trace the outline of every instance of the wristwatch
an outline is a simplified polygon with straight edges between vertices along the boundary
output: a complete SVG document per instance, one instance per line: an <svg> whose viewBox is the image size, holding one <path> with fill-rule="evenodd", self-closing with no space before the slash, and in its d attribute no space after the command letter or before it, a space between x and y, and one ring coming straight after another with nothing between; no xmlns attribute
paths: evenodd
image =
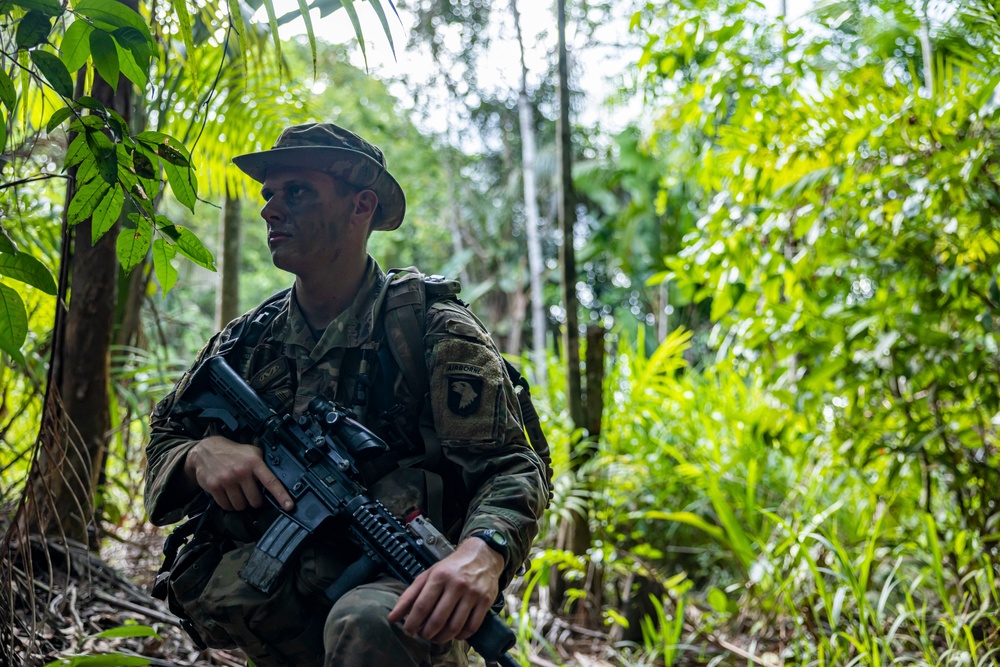
<svg viewBox="0 0 1000 667"><path fill-rule="evenodd" d="M509 551L508 546L508 542L505 536L495 529L481 529L470 534L470 537L475 537L481 539L493 550L501 555L506 563Z"/></svg>

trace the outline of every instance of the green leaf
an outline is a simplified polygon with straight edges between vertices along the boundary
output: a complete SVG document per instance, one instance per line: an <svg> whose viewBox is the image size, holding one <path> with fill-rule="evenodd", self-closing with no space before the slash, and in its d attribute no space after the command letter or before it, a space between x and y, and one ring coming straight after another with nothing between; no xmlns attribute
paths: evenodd
<svg viewBox="0 0 1000 667"><path fill-rule="evenodd" d="M367 59L366 48L359 18L353 0L342 0L342 5L349 17L354 28L364 60L367 70Z"/></svg>
<svg viewBox="0 0 1000 667"><path fill-rule="evenodd" d="M192 31L192 19L187 5L186 0L175 0L172 4L176 12L182 40L185 47L187 58L191 58L195 53Z"/></svg>
<svg viewBox="0 0 1000 667"><path fill-rule="evenodd" d="M169 162L164 162L163 166L166 173L168 182L177 200L193 212L197 197L197 183L196 176L193 169L189 167L181 167Z"/></svg>
<svg viewBox="0 0 1000 667"><path fill-rule="evenodd" d="M30 58L43 76L57 93L63 97L68 99L73 97L73 80L62 61L55 55L49 52L41 50L30 51Z"/></svg>
<svg viewBox="0 0 1000 667"><path fill-rule="evenodd" d="M120 70L117 46L110 33L101 30L93 30L90 35L90 48L94 65L103 80L113 87L117 86Z"/></svg>
<svg viewBox="0 0 1000 667"><path fill-rule="evenodd" d="M124 193L120 187L112 187L101 199L95 207L92 216L92 242L96 243L101 237L111 229L118 220L124 204Z"/></svg>
<svg viewBox="0 0 1000 667"><path fill-rule="evenodd" d="M12 0L13 4L30 11L34 10L53 17L61 15L64 10L59 0Z"/></svg>
<svg viewBox="0 0 1000 667"><path fill-rule="evenodd" d="M27 313L23 301L18 292L4 283L0 283L0 348L11 356L23 363L24 359L20 349L26 337L28 329Z"/></svg>
<svg viewBox="0 0 1000 667"><path fill-rule="evenodd" d="M383 28L385 34L389 42L394 59L396 56L393 39L387 17L380 0L370 0L370 4L375 11ZM390 5L396 13L398 19L398 13L390 0Z"/></svg>
<svg viewBox="0 0 1000 667"><path fill-rule="evenodd" d="M0 253L14 253L18 252L17 247L13 240L10 237L7 231L0 225Z"/></svg>
<svg viewBox="0 0 1000 667"><path fill-rule="evenodd" d="M125 625L106 630L90 637L90 639L111 638L147 637L162 638L152 627L144 625Z"/></svg>
<svg viewBox="0 0 1000 667"><path fill-rule="evenodd" d="M4 150L6 145L7 137L7 129L6 118L4 112L0 108L0 155Z"/></svg>
<svg viewBox="0 0 1000 667"><path fill-rule="evenodd" d="M279 68L284 69L284 60L281 53L281 41L279 35L277 18L275 12L272 0L262 0L268 18L269 30L272 36L276 57L279 64Z"/></svg>
<svg viewBox="0 0 1000 667"><path fill-rule="evenodd" d="M87 144L85 134L78 134L71 142L67 150L64 160L64 171L82 162L87 156L91 155L90 150Z"/></svg>
<svg viewBox="0 0 1000 667"><path fill-rule="evenodd" d="M153 45L154 41L146 21L137 13L117 0L82 0L73 7L76 13L92 20L95 26L111 32L119 28L131 27L139 30L149 44Z"/></svg>
<svg viewBox="0 0 1000 667"><path fill-rule="evenodd" d="M245 34L246 30L246 24L239 4L239 0L227 0L227 4L229 15L229 20L237 35L243 71L245 74L248 70L247 46Z"/></svg>
<svg viewBox="0 0 1000 667"><path fill-rule="evenodd" d="M186 167L190 166L190 162L186 155L181 151L167 144L163 144L157 147L157 154L169 163L182 167Z"/></svg>
<svg viewBox="0 0 1000 667"><path fill-rule="evenodd" d="M110 184L116 183L118 174L118 161L115 146L104 133L98 131L86 132L87 142L96 161L98 170L104 180Z"/></svg>
<svg viewBox="0 0 1000 667"><path fill-rule="evenodd" d="M118 237L116 245L116 252L125 272L129 272L144 260L151 244L152 238L152 225L148 219L137 214L131 214L128 218L134 222L134 227L123 227Z"/></svg>
<svg viewBox="0 0 1000 667"><path fill-rule="evenodd" d="M89 22L77 19L67 29L60 45L61 58L69 71L74 72L83 67L90 56L90 42L89 37L94 28Z"/></svg>
<svg viewBox="0 0 1000 667"><path fill-rule="evenodd" d="M51 273L39 260L29 254L21 252L0 254L0 275L19 281L41 290L47 294L56 295L56 285Z"/></svg>
<svg viewBox="0 0 1000 667"><path fill-rule="evenodd" d="M124 27L114 31L112 35L119 46L120 46L131 54L137 66L142 69L144 73L148 71L152 54L153 47L137 29L130 27Z"/></svg>
<svg viewBox="0 0 1000 667"><path fill-rule="evenodd" d="M157 178L158 174L151 161L146 155L137 149L132 155L134 173L140 178L149 179Z"/></svg>
<svg viewBox="0 0 1000 667"><path fill-rule="evenodd" d="M148 58L143 65L137 63L134 53L124 48L120 45L116 45L120 67L121 74L130 81L140 88L145 88L148 83L149 62Z"/></svg>
<svg viewBox="0 0 1000 667"><path fill-rule="evenodd" d="M0 69L0 102L13 113L17 98L13 82L5 70Z"/></svg>
<svg viewBox="0 0 1000 667"><path fill-rule="evenodd" d="M177 234L176 246L181 253L197 264L207 269L215 271L214 257L195 234L189 230L183 227L175 226Z"/></svg>
<svg viewBox="0 0 1000 667"><path fill-rule="evenodd" d="M18 24L15 36L15 43L19 49L28 49L45 43L52 29L51 17L43 12L32 10L23 17Z"/></svg>
<svg viewBox="0 0 1000 667"><path fill-rule="evenodd" d="M177 282L178 273L172 262L177 252L175 247L169 244L165 239L159 238L152 243L154 271L165 296Z"/></svg>
<svg viewBox="0 0 1000 667"><path fill-rule="evenodd" d="M74 113L72 107L63 107L53 112L53 113L46 125L46 129L47 133L51 133L60 125Z"/></svg>
<svg viewBox="0 0 1000 667"><path fill-rule="evenodd" d="M67 222L71 225L77 224L91 216L96 207L101 201L111 186L102 179L96 179L81 186L74 195L67 211Z"/></svg>
<svg viewBox="0 0 1000 667"><path fill-rule="evenodd" d="M315 36L308 6L305 0L298 0L299 10L307 31L308 42L310 46L313 68L313 75L316 76L317 62L317 49Z"/></svg>

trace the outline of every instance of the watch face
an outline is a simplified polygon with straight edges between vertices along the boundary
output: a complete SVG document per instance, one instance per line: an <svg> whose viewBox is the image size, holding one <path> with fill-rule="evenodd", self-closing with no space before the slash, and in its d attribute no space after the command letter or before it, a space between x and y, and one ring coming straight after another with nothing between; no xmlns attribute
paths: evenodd
<svg viewBox="0 0 1000 667"><path fill-rule="evenodd" d="M497 545L500 546L506 546L506 539L499 532L493 531L489 538Z"/></svg>

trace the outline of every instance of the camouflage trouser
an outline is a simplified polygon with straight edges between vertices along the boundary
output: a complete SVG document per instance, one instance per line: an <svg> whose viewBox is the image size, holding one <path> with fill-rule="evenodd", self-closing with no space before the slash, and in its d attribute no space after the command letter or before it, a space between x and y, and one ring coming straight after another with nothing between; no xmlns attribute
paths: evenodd
<svg viewBox="0 0 1000 667"><path fill-rule="evenodd" d="M399 624L390 623L386 618L407 585L391 577L382 577L374 582L359 587L344 595L328 614L324 631L325 660L324 667L468 667L468 645L463 641L453 641L446 644L436 644L406 635Z"/></svg>

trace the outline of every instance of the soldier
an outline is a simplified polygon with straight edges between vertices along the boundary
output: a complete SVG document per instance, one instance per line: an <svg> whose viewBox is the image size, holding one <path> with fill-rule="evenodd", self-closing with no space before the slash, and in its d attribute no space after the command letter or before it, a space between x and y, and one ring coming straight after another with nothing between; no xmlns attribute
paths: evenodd
<svg viewBox="0 0 1000 667"><path fill-rule="evenodd" d="M170 572L170 596L198 638L213 647L243 649L258 667L319 664L330 665L467 665L467 640L525 559L549 495L544 465L526 441L517 401L502 359L482 325L457 299L427 296L422 343L425 357L411 360L426 377L426 393L406 383L406 368L396 368L385 351L387 336L404 335L385 314L386 301L394 299L386 276L366 250L370 232L398 229L406 212L403 190L387 170L381 150L360 137L329 122L284 129L271 150L236 157L233 162L260 184L273 265L296 276L291 290L272 299L265 317L260 307L229 324L208 342L194 365L152 412L144 504L154 525L167 525L208 508L191 547ZM264 463L259 448L219 435L184 402L183 393L193 370L207 356L224 352L232 365L273 408L298 416L317 394L353 408L359 419L391 445L389 453L361 468L370 491L396 512L422 510L457 544L456 549L407 586L387 576L357 587L331 607L320 593L359 553L344 535L328 534L310 541L276 593L266 596L243 583L236 574L275 513L264 494L289 510L293 499ZM408 283L426 290L422 279Z"/></svg>

